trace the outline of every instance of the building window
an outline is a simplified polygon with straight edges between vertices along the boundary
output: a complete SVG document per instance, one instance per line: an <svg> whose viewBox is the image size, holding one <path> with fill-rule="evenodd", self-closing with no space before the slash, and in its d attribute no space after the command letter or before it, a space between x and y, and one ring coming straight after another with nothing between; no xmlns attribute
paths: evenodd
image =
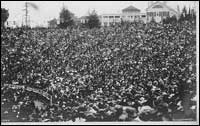
<svg viewBox="0 0 200 126"><path fill-rule="evenodd" d="M108 16L103 16L103 18L108 18Z"/></svg>
<svg viewBox="0 0 200 126"><path fill-rule="evenodd" d="M115 16L115 18L120 18L120 16Z"/></svg>
<svg viewBox="0 0 200 126"><path fill-rule="evenodd" d="M153 16L153 12L147 12L148 17L149 16Z"/></svg>
<svg viewBox="0 0 200 126"><path fill-rule="evenodd" d="M145 15L140 16L143 17L143 18L147 16Z"/></svg>
<svg viewBox="0 0 200 126"><path fill-rule="evenodd" d="M169 12L164 11L163 13L163 17L164 15L165 17L169 16Z"/></svg>
<svg viewBox="0 0 200 126"><path fill-rule="evenodd" d="M153 12L149 12L149 16L153 16Z"/></svg>
<svg viewBox="0 0 200 126"><path fill-rule="evenodd" d="M167 16L165 14L165 10L163 13L163 16Z"/></svg>
<svg viewBox="0 0 200 126"><path fill-rule="evenodd" d="M169 12L167 12L167 16L169 16Z"/></svg>
<svg viewBox="0 0 200 126"><path fill-rule="evenodd" d="M159 12L159 16L162 17L162 12Z"/></svg>
<svg viewBox="0 0 200 126"><path fill-rule="evenodd" d="M153 12L150 12L150 16L153 16Z"/></svg>
<svg viewBox="0 0 200 126"><path fill-rule="evenodd" d="M109 16L109 18L114 18L114 16Z"/></svg>

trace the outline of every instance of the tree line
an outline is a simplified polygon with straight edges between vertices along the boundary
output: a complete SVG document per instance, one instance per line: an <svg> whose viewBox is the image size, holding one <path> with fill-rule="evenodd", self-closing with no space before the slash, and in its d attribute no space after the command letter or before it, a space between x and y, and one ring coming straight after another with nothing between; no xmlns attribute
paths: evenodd
<svg viewBox="0 0 200 126"><path fill-rule="evenodd" d="M185 5L183 9L182 9L181 13L178 18L176 16L168 17L162 21L164 22L162 23L167 24L175 22L174 23L180 22L179 23L186 21L194 21L195 24L196 22L196 14L195 10L190 8L189 7L188 11Z"/></svg>
<svg viewBox="0 0 200 126"><path fill-rule="evenodd" d="M74 14L67 9L63 8L61 12L60 13L60 24L57 26L60 28L64 28L76 25L75 23L75 19L74 21L75 18ZM80 24L80 26L88 28L99 28L100 26L100 21L97 13L94 9L91 13L90 11L88 15L90 16L86 16L86 19L84 20L88 20L83 24Z"/></svg>
<svg viewBox="0 0 200 126"><path fill-rule="evenodd" d="M194 21L195 24L196 22L196 14L195 10L190 8L188 10L185 5L181 12L180 16L177 18L176 16L168 17L162 21L162 23L167 24L175 22L175 23L179 22L180 23L184 21ZM72 27L76 25L77 25L75 22L75 15L69 10L65 8L63 8L60 13L59 16L60 20L58 25L56 26L59 28L63 28ZM85 23L81 24L81 23L78 24L79 26L87 28L99 28L100 26L100 22L99 17L96 11L94 9L91 13L90 11L88 15L86 18L87 18ZM9 16L9 13L7 9L3 8L1 8L1 27L5 27L5 24ZM54 19L50 21L56 23L55 20L56 19Z"/></svg>

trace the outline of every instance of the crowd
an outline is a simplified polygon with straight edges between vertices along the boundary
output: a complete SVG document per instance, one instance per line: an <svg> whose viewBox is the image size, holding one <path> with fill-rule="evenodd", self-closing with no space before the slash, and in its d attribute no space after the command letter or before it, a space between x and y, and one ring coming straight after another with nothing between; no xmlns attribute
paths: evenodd
<svg viewBox="0 0 200 126"><path fill-rule="evenodd" d="M16 111L19 111L18 118L27 121L98 121L150 121L173 120L173 115L177 112L183 112L184 118L191 117L196 121L196 115L195 110L190 108L197 104L191 100L196 94L196 34L193 24L188 22L173 24L161 24L153 23L149 24L137 23L133 23L119 24L111 27L87 30L79 28L61 29L31 29L27 30L19 29L3 29L1 35L1 81L2 99L6 99L13 102L13 107L18 106ZM21 85L42 90L51 96L50 101L45 101L45 107L37 108L33 103L37 98L34 93L27 93L28 91L20 89L10 89L5 84ZM28 113L20 114L25 110ZM22 109L22 106L28 109Z"/></svg>

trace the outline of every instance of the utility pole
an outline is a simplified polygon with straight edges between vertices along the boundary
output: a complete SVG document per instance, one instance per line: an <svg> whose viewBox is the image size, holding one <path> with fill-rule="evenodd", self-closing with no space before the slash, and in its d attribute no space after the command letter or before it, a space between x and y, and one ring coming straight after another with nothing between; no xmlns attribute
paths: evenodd
<svg viewBox="0 0 200 126"><path fill-rule="evenodd" d="M33 3L27 2L26 0L25 5L25 9L22 10L25 11L25 16L24 14L25 18L25 27L29 27L31 23L31 20L28 8L29 6L36 10L38 10L38 6Z"/></svg>
<svg viewBox="0 0 200 126"><path fill-rule="evenodd" d="M25 6L25 22L27 28L28 25L28 3L26 1Z"/></svg>
<svg viewBox="0 0 200 126"><path fill-rule="evenodd" d="M28 2L25 2L25 9L23 9L25 12L25 27L28 27L30 24L30 15L27 13L29 13L28 8Z"/></svg>

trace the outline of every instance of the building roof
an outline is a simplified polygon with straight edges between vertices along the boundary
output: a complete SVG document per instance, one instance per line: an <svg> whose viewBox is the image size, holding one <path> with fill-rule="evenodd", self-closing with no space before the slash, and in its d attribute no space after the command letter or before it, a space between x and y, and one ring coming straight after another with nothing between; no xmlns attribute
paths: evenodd
<svg viewBox="0 0 200 126"><path fill-rule="evenodd" d="M87 16L82 16L78 19L87 19L89 17Z"/></svg>
<svg viewBox="0 0 200 126"><path fill-rule="evenodd" d="M123 9L122 11L124 12L125 11L140 11L140 9L138 9L135 7L131 5L131 6L128 7Z"/></svg>
<svg viewBox="0 0 200 126"><path fill-rule="evenodd" d="M172 11L176 13L177 13L175 10L170 7L165 4L167 3L163 3L159 1L158 1L154 3L147 8L145 9L147 10L151 8L155 5L158 4L167 8L171 11Z"/></svg>
<svg viewBox="0 0 200 126"><path fill-rule="evenodd" d="M106 14L101 14L101 16L121 16L123 14L119 13L118 14L116 13L110 13Z"/></svg>

